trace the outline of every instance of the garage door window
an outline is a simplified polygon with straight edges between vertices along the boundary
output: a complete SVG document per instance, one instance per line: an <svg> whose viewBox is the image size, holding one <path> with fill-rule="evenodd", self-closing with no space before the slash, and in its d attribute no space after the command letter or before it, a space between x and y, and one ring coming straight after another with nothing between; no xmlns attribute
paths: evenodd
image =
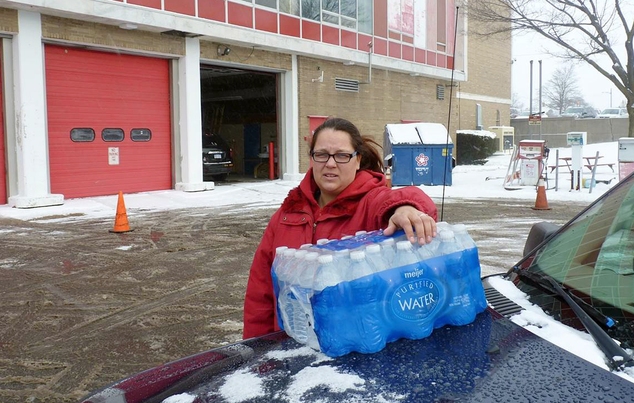
<svg viewBox="0 0 634 403"><path fill-rule="evenodd" d="M70 137L73 142L90 142L94 141L95 137L95 131L91 128L73 128L70 132Z"/></svg>
<svg viewBox="0 0 634 403"><path fill-rule="evenodd" d="M140 129L141 128L137 129L132 129L130 133L130 137L132 141L141 142L146 142L151 140L151 130L146 128Z"/></svg>
<svg viewBox="0 0 634 403"><path fill-rule="evenodd" d="M107 129L103 129L101 134L103 142L119 142L123 141L124 137L124 132L122 129L116 128L105 128Z"/></svg>

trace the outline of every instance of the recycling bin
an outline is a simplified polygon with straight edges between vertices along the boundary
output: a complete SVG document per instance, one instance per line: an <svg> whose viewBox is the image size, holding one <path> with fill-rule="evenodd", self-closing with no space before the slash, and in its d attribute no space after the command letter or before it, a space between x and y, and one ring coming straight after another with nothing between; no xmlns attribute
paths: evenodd
<svg viewBox="0 0 634 403"><path fill-rule="evenodd" d="M384 142L384 154L392 157L392 185L396 186L419 185L435 186L440 185L452 186L452 156L453 144L444 125L437 123L419 123L388 124L385 129Z"/></svg>

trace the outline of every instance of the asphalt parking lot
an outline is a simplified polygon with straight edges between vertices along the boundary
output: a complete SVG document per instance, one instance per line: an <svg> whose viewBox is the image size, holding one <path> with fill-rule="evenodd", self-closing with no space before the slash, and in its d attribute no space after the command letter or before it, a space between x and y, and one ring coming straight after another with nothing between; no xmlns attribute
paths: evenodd
<svg viewBox="0 0 634 403"><path fill-rule="evenodd" d="M132 231L120 234L109 233L113 219L89 219L78 216L52 217L29 221L0 218L0 324L0 401L5 403L40 402L75 402L89 392L136 372L195 353L237 341L241 338L242 302L252 256L273 209L245 210L243 205L219 208L204 208L150 212L139 211L128 215ZM530 202L514 200L454 201L444 204L444 220L453 223L465 223L478 246L483 274L506 270L520 258L525 238L531 225L544 220L563 223L576 214L583 205L567 203L550 203L551 210L535 211Z"/></svg>

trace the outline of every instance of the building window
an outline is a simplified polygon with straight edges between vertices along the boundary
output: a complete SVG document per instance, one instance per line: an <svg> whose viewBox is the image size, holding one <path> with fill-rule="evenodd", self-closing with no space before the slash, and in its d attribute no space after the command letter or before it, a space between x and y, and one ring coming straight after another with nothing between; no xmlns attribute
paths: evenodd
<svg viewBox="0 0 634 403"><path fill-rule="evenodd" d="M118 128L107 128L102 130L101 136L103 141L106 142L119 142L123 141L124 137L124 132L122 129Z"/></svg>
<svg viewBox="0 0 634 403"><path fill-rule="evenodd" d="M320 20L320 0L301 0L301 16L304 18L313 20L318 21Z"/></svg>
<svg viewBox="0 0 634 403"><path fill-rule="evenodd" d="M255 0L255 4L258 5L275 9L277 6L277 0Z"/></svg>
<svg viewBox="0 0 634 403"><path fill-rule="evenodd" d="M151 130L146 128L139 128L135 129L132 129L130 133L130 138L132 141L141 142L146 142L151 140Z"/></svg>
<svg viewBox="0 0 634 403"><path fill-rule="evenodd" d="M298 16L300 15L300 3L299 5L300 0L279 0L279 10L280 12Z"/></svg>
<svg viewBox="0 0 634 403"><path fill-rule="evenodd" d="M447 19L446 4L446 0L437 0L437 43L438 51L444 52L446 51L447 35Z"/></svg>
<svg viewBox="0 0 634 403"><path fill-rule="evenodd" d="M275 9L282 13L299 16L303 18L316 21L320 21L370 34L372 33L373 15L373 0L241 0L244 2L259 6Z"/></svg>
<svg viewBox="0 0 634 403"><path fill-rule="evenodd" d="M95 131L91 128L73 128L70 132L71 141L76 142L90 142L94 141L95 137Z"/></svg>

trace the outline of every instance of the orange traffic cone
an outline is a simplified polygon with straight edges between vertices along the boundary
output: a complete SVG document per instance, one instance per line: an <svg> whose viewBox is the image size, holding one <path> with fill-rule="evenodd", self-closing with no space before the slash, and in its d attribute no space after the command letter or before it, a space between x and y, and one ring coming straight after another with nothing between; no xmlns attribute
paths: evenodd
<svg viewBox="0 0 634 403"><path fill-rule="evenodd" d="M122 233L132 231L129 226L126 209L124 201L122 192L120 190L118 197L117 209L116 214L115 220L114 227L110 232L117 233Z"/></svg>
<svg viewBox="0 0 634 403"><path fill-rule="evenodd" d="M540 177L538 182L537 195L535 205L533 208L535 210L548 210L552 209L548 206L546 195L545 183L543 177Z"/></svg>

